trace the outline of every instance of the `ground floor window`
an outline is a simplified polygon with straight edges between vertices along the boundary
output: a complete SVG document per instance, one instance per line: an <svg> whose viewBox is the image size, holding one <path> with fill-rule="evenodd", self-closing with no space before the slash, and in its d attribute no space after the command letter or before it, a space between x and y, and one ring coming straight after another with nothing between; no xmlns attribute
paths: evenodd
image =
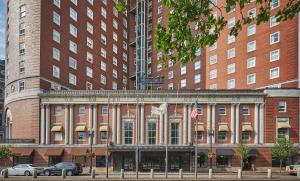
<svg viewBox="0 0 300 181"><path fill-rule="evenodd" d="M48 156L48 165L50 166L54 165L63 161L62 156Z"/></svg>
<svg viewBox="0 0 300 181"><path fill-rule="evenodd" d="M198 153L198 158L197 162L198 164L198 168L203 168L207 167L207 163L208 159L207 155L204 153Z"/></svg>
<svg viewBox="0 0 300 181"><path fill-rule="evenodd" d="M100 135L101 140L107 140L107 131L102 131L101 130Z"/></svg>
<svg viewBox="0 0 300 181"><path fill-rule="evenodd" d="M197 131L197 138L198 140L202 140L203 138L203 131Z"/></svg>
<svg viewBox="0 0 300 181"><path fill-rule="evenodd" d="M277 138L279 139L283 138L287 138L287 140L289 136L288 129L289 128L280 128L279 130L278 128Z"/></svg>
<svg viewBox="0 0 300 181"><path fill-rule="evenodd" d="M218 134L218 140L221 141L225 141L226 139L226 132L224 131L219 131Z"/></svg>
<svg viewBox="0 0 300 181"><path fill-rule="evenodd" d="M243 141L247 141L250 140L250 132L248 131L243 131L242 134L242 139Z"/></svg>
<svg viewBox="0 0 300 181"><path fill-rule="evenodd" d="M106 167L106 156L96 156L96 167Z"/></svg>
<svg viewBox="0 0 300 181"><path fill-rule="evenodd" d="M231 165L232 157L230 156L222 155L218 155L216 160L217 162L217 166L220 167L231 167Z"/></svg>
<svg viewBox="0 0 300 181"><path fill-rule="evenodd" d="M14 155L13 160L14 165L21 164L33 164L33 157L31 156L15 156Z"/></svg>

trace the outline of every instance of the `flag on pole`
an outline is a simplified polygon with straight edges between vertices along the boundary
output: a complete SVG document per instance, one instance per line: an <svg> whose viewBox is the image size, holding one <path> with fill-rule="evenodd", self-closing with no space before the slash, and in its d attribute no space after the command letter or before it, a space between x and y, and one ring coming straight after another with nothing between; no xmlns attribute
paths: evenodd
<svg viewBox="0 0 300 181"><path fill-rule="evenodd" d="M195 101L193 108L191 112L191 115L190 115L192 119L196 119L198 114L198 103L199 102Z"/></svg>
<svg viewBox="0 0 300 181"><path fill-rule="evenodd" d="M152 106L151 110L151 114L156 115L158 115L162 113L166 113L167 111L167 103L164 103L162 104L158 107Z"/></svg>

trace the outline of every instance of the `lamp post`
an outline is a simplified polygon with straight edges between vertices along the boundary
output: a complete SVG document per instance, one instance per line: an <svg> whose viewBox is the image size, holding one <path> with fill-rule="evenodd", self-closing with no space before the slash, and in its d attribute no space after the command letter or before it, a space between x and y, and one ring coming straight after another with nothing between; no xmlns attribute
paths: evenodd
<svg viewBox="0 0 300 181"><path fill-rule="evenodd" d="M91 175L92 170L92 166L93 154L92 146L93 144L94 130L92 129L90 130L89 131L90 145L90 150L89 154L90 160L90 167L89 172Z"/></svg>
<svg viewBox="0 0 300 181"><path fill-rule="evenodd" d="M214 135L214 130L210 129L209 131L208 129L208 134L210 141L210 151L208 156L210 160L210 168L212 168L212 159L214 155L212 151L212 138Z"/></svg>

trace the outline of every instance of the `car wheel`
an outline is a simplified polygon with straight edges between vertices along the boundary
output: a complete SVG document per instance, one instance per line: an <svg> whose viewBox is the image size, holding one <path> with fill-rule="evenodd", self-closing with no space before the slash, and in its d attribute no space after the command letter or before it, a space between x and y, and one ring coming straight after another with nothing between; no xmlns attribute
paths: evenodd
<svg viewBox="0 0 300 181"><path fill-rule="evenodd" d="M68 170L66 174L68 176L72 176L73 174L74 173L70 170Z"/></svg>
<svg viewBox="0 0 300 181"><path fill-rule="evenodd" d="M29 171L25 171L24 174L26 176L30 176L31 175Z"/></svg>
<svg viewBox="0 0 300 181"><path fill-rule="evenodd" d="M44 173L45 176L50 176L50 171L49 170L45 170Z"/></svg>

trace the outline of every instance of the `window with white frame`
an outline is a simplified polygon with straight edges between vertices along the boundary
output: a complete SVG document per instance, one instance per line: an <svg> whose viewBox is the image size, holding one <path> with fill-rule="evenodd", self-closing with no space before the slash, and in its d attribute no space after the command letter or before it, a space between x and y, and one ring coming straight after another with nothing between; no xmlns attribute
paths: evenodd
<svg viewBox="0 0 300 181"><path fill-rule="evenodd" d="M87 76L92 78L93 76L93 69L89 67L86 67L86 74Z"/></svg>
<svg viewBox="0 0 300 181"><path fill-rule="evenodd" d="M127 31L125 30L123 30L123 38L127 39Z"/></svg>
<svg viewBox="0 0 300 181"><path fill-rule="evenodd" d="M25 44L26 43L22 42L20 43L19 44L19 55L24 55L25 53Z"/></svg>
<svg viewBox="0 0 300 181"><path fill-rule="evenodd" d="M256 83L256 73L252 73L252 74L247 75L247 84L250 85L248 84L252 84Z"/></svg>
<svg viewBox="0 0 300 181"><path fill-rule="evenodd" d="M221 115L226 115L226 106L224 105L219 105L218 108L218 114Z"/></svg>
<svg viewBox="0 0 300 181"><path fill-rule="evenodd" d="M61 0L53 0L53 4L59 8L60 8L61 2Z"/></svg>
<svg viewBox="0 0 300 181"><path fill-rule="evenodd" d="M227 59L230 59L235 57L235 48L230 48L232 49L227 50Z"/></svg>
<svg viewBox="0 0 300 181"><path fill-rule="evenodd" d="M180 134L179 136L180 131L178 130L180 130L180 126L178 122L171 122L171 131L170 129L171 135L171 144L179 144Z"/></svg>
<svg viewBox="0 0 300 181"><path fill-rule="evenodd" d="M60 33L58 31L54 30L53 31L53 40L58 43L60 44Z"/></svg>
<svg viewBox="0 0 300 181"><path fill-rule="evenodd" d="M163 9L162 5L159 5L158 8L158 14L161 14Z"/></svg>
<svg viewBox="0 0 300 181"><path fill-rule="evenodd" d="M101 56L104 58L106 58L106 50L103 48L101 48Z"/></svg>
<svg viewBox="0 0 300 181"><path fill-rule="evenodd" d="M89 82L86 82L86 90L92 90L93 88L93 84Z"/></svg>
<svg viewBox="0 0 300 181"><path fill-rule="evenodd" d="M85 115L86 113L86 107L84 105L80 105L78 109L79 113L79 115Z"/></svg>
<svg viewBox="0 0 300 181"><path fill-rule="evenodd" d="M256 57L251 57L247 59L247 68L252 68L256 66Z"/></svg>
<svg viewBox="0 0 300 181"><path fill-rule="evenodd" d="M73 59L75 58L69 57L69 67L75 70L77 69L77 60Z"/></svg>
<svg viewBox="0 0 300 181"><path fill-rule="evenodd" d="M216 90L217 88L217 84L211 84L210 87L211 90Z"/></svg>
<svg viewBox="0 0 300 181"><path fill-rule="evenodd" d="M181 82L181 88L187 87L186 86L186 79L182 79Z"/></svg>
<svg viewBox="0 0 300 181"><path fill-rule="evenodd" d="M217 62L217 55L212 55L214 56L210 56L210 65L216 64Z"/></svg>
<svg viewBox="0 0 300 181"><path fill-rule="evenodd" d="M231 80L227 80L227 89L231 89L235 88L235 79L229 79Z"/></svg>
<svg viewBox="0 0 300 181"><path fill-rule="evenodd" d="M87 32L90 32L88 33L93 34L93 25L88 22L87 23Z"/></svg>
<svg viewBox="0 0 300 181"><path fill-rule="evenodd" d="M25 73L25 62L23 61L22 60L19 64L19 74L21 74Z"/></svg>
<svg viewBox="0 0 300 181"><path fill-rule="evenodd" d="M281 112L286 112L286 101L279 101L278 106L278 111Z"/></svg>
<svg viewBox="0 0 300 181"><path fill-rule="evenodd" d="M118 65L118 61L116 57L113 57L113 65L117 66Z"/></svg>
<svg viewBox="0 0 300 181"><path fill-rule="evenodd" d="M60 78L60 68L58 67L53 65L53 69L52 73L53 77L58 78Z"/></svg>
<svg viewBox="0 0 300 181"><path fill-rule="evenodd" d="M116 55L118 51L118 49L117 45L113 44L113 51Z"/></svg>
<svg viewBox="0 0 300 181"><path fill-rule="evenodd" d="M86 0L90 3L89 4L93 6L94 2L94 0Z"/></svg>
<svg viewBox="0 0 300 181"><path fill-rule="evenodd" d="M271 0L270 4L271 8L271 10L276 8L280 6L280 0Z"/></svg>
<svg viewBox="0 0 300 181"><path fill-rule="evenodd" d="M88 6L87 8L87 15L92 21L93 19L93 12Z"/></svg>
<svg viewBox="0 0 300 181"><path fill-rule="evenodd" d="M186 66L182 66L181 69L181 75L187 74L186 73Z"/></svg>
<svg viewBox="0 0 300 181"><path fill-rule="evenodd" d="M127 84L128 80L127 82L127 78L124 74L123 77L123 84Z"/></svg>
<svg viewBox="0 0 300 181"><path fill-rule="evenodd" d="M221 141L225 141L226 139L226 131L218 131L218 140Z"/></svg>
<svg viewBox="0 0 300 181"><path fill-rule="evenodd" d="M101 35L101 43L104 43L102 44L106 45L106 36L102 34Z"/></svg>
<svg viewBox="0 0 300 181"><path fill-rule="evenodd" d="M93 40L91 38L87 37L87 46L92 49L93 49Z"/></svg>
<svg viewBox="0 0 300 181"><path fill-rule="evenodd" d="M77 6L77 0L70 0L73 4Z"/></svg>
<svg viewBox="0 0 300 181"><path fill-rule="evenodd" d="M77 80L75 79L77 79L76 76L76 75L69 73L69 84L76 85Z"/></svg>
<svg viewBox="0 0 300 181"><path fill-rule="evenodd" d="M63 139L62 132L55 132L54 135L54 141L62 141Z"/></svg>
<svg viewBox="0 0 300 181"><path fill-rule="evenodd" d="M117 78L117 70L113 69L112 74L114 78Z"/></svg>
<svg viewBox="0 0 300 181"><path fill-rule="evenodd" d="M195 70L197 70L201 68L201 61L199 59L197 62L196 60L194 64Z"/></svg>
<svg viewBox="0 0 300 181"><path fill-rule="evenodd" d="M19 92L23 92L25 89L25 81L24 80L20 80L19 83Z"/></svg>
<svg viewBox="0 0 300 181"><path fill-rule="evenodd" d="M101 29L106 32L106 23L103 21L101 21Z"/></svg>
<svg viewBox="0 0 300 181"><path fill-rule="evenodd" d="M69 33L75 37L77 37L77 29L74 25L70 24L69 29L70 27L69 32Z"/></svg>
<svg viewBox="0 0 300 181"><path fill-rule="evenodd" d="M249 141L250 139L250 133L252 132L248 131L242 131L242 141Z"/></svg>
<svg viewBox="0 0 300 181"><path fill-rule="evenodd" d="M27 16L26 15L26 5L21 5L20 8L20 18Z"/></svg>
<svg viewBox="0 0 300 181"><path fill-rule="evenodd" d="M200 56L201 54L201 49L197 49L195 53L195 56Z"/></svg>
<svg viewBox="0 0 300 181"><path fill-rule="evenodd" d="M169 71L168 74L168 79L173 79L174 73L173 75L173 71Z"/></svg>
<svg viewBox="0 0 300 181"><path fill-rule="evenodd" d="M127 65L123 64L123 72L126 73L127 73L128 70Z"/></svg>
<svg viewBox="0 0 300 181"><path fill-rule="evenodd" d="M112 83L112 88L113 90L117 90L117 84L114 80Z"/></svg>
<svg viewBox="0 0 300 181"><path fill-rule="evenodd" d="M217 47L217 42L214 43L214 44L209 47L210 52L211 51L216 49Z"/></svg>
<svg viewBox="0 0 300 181"><path fill-rule="evenodd" d="M270 52L270 62L276 61L280 59L280 49L277 49Z"/></svg>
<svg viewBox="0 0 300 181"><path fill-rule="evenodd" d="M249 115L250 114L249 109L249 105L243 105L242 108L242 114L245 115Z"/></svg>
<svg viewBox="0 0 300 181"><path fill-rule="evenodd" d="M217 78L217 69L213 69L215 70L211 70L210 73L210 79L214 79Z"/></svg>
<svg viewBox="0 0 300 181"><path fill-rule="evenodd" d="M247 44L247 52L251 52L256 50L256 41L255 40L248 43Z"/></svg>
<svg viewBox="0 0 300 181"><path fill-rule="evenodd" d="M199 74L198 74L194 76L194 81L195 85L196 83L200 83L201 79L201 75Z"/></svg>
<svg viewBox="0 0 300 181"><path fill-rule="evenodd" d="M107 5L107 0L101 0L104 5Z"/></svg>
<svg viewBox="0 0 300 181"><path fill-rule="evenodd" d="M60 50L59 50L56 48L51 49L53 50L52 53L52 58L58 61L60 61Z"/></svg>
<svg viewBox="0 0 300 181"><path fill-rule="evenodd" d="M86 60L91 63L93 63L93 54L89 52L87 52L86 56Z"/></svg>
<svg viewBox="0 0 300 181"><path fill-rule="evenodd" d="M277 17L275 16L271 16L270 19L270 27L274 27L280 24L280 22L279 22Z"/></svg>
<svg viewBox="0 0 300 181"><path fill-rule="evenodd" d="M252 8L254 9L250 9L248 12L248 16L250 19L254 19L256 16L256 8Z"/></svg>
<svg viewBox="0 0 300 181"><path fill-rule="evenodd" d="M77 53L77 44L70 40L69 43L69 50L74 53Z"/></svg>
<svg viewBox="0 0 300 181"><path fill-rule="evenodd" d="M114 6L113 9L113 13L115 17L118 17L118 12L116 8Z"/></svg>
<svg viewBox="0 0 300 181"><path fill-rule="evenodd" d="M235 42L236 37L234 35L230 35L229 33L227 43L230 44Z"/></svg>
<svg viewBox="0 0 300 181"><path fill-rule="evenodd" d="M127 55L124 51L123 53L123 57L122 55L123 59L123 61L127 62Z"/></svg>
<svg viewBox="0 0 300 181"><path fill-rule="evenodd" d="M235 63L227 65L227 74L231 74L235 72Z"/></svg>
<svg viewBox="0 0 300 181"><path fill-rule="evenodd" d="M106 63L102 61L101 62L101 70L106 71Z"/></svg>
<svg viewBox="0 0 300 181"><path fill-rule="evenodd" d="M162 65L161 64L157 64L157 72L161 71L162 69Z"/></svg>
<svg viewBox="0 0 300 181"><path fill-rule="evenodd" d="M168 67L172 67L174 65L172 61L170 59L168 62Z"/></svg>
<svg viewBox="0 0 300 181"><path fill-rule="evenodd" d="M19 35L24 35L26 30L25 27L25 23L20 23L19 28Z"/></svg>
<svg viewBox="0 0 300 181"><path fill-rule="evenodd" d="M113 26L117 31L118 29L118 23L114 18L113 20Z"/></svg>
<svg viewBox="0 0 300 181"><path fill-rule="evenodd" d="M70 8L70 15L71 19L74 19L72 20L77 21L77 13L74 9Z"/></svg>
<svg viewBox="0 0 300 181"><path fill-rule="evenodd" d="M123 25L126 29L127 27L127 23L128 25L126 18L123 18Z"/></svg>
<svg viewBox="0 0 300 181"><path fill-rule="evenodd" d="M130 121L131 122L128 121L124 122L124 144L133 144L133 123L134 122Z"/></svg>
<svg viewBox="0 0 300 181"><path fill-rule="evenodd" d="M168 90L173 90L173 83L169 83L168 86Z"/></svg>
<svg viewBox="0 0 300 181"><path fill-rule="evenodd" d="M270 45L277 43L280 41L280 32L277 32L270 34Z"/></svg>
<svg viewBox="0 0 300 181"><path fill-rule="evenodd" d="M279 67L274 68L270 69L270 79L274 79L279 77Z"/></svg>
<svg viewBox="0 0 300 181"><path fill-rule="evenodd" d="M106 76L102 75L101 74L100 83L106 85Z"/></svg>
<svg viewBox="0 0 300 181"><path fill-rule="evenodd" d="M53 22L59 26L60 26L60 15L58 13L54 12L53 13Z"/></svg>
<svg viewBox="0 0 300 181"><path fill-rule="evenodd" d="M251 24L253 25L249 25L247 29L247 35L250 36L255 34L256 32L256 24Z"/></svg>
<svg viewBox="0 0 300 181"><path fill-rule="evenodd" d="M113 40L117 42L118 41L118 37L117 33L113 32Z"/></svg>
<svg viewBox="0 0 300 181"><path fill-rule="evenodd" d="M62 113L62 106L58 105L56 107L55 105L55 110L54 114L57 115L61 115Z"/></svg>
<svg viewBox="0 0 300 181"><path fill-rule="evenodd" d="M101 9L101 14L105 19L107 16L107 12L105 8L103 6Z"/></svg>
<svg viewBox="0 0 300 181"><path fill-rule="evenodd" d="M227 28L229 29L235 26L235 17L232 18L227 21Z"/></svg>
<svg viewBox="0 0 300 181"><path fill-rule="evenodd" d="M79 131L78 133L77 131L77 141L85 141L86 139L86 133L84 132Z"/></svg>
<svg viewBox="0 0 300 181"><path fill-rule="evenodd" d="M147 144L156 144L156 137L157 133L156 128L157 130L156 122L154 121L149 121L147 125Z"/></svg>
<svg viewBox="0 0 300 181"><path fill-rule="evenodd" d="M102 109L102 113L101 111L102 115L107 115L109 111L108 106L103 106Z"/></svg>

